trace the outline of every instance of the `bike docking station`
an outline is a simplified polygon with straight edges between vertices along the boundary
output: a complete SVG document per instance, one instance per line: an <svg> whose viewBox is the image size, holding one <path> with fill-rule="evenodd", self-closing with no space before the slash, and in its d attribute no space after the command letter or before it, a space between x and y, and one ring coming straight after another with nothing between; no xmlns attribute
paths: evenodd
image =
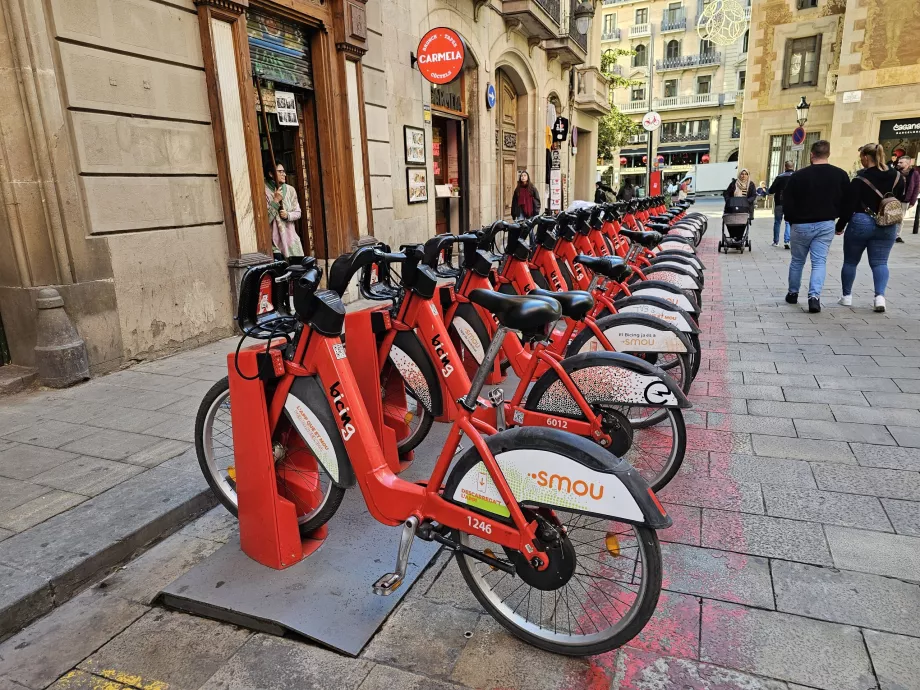
<svg viewBox="0 0 920 690"><path fill-rule="evenodd" d="M164 589L156 600L165 607L275 635L301 637L356 657L391 613L440 548L439 543L415 540L404 580L388 597L375 594L373 588L381 573L393 568L401 531L378 523L368 512L357 485L350 487L334 517L316 532L301 536L294 504L281 494L266 402L266 382L259 377L261 359L267 356L265 344L241 349L238 356L228 355L235 472L238 501L239 535ZM363 398L390 468L408 475L429 476L448 429L434 429L419 447L421 461L398 457L396 440L408 434L407 410L383 410L376 333L390 316L385 306L350 312L346 317L346 353L358 381ZM284 367L281 355L283 340L272 344L270 358L276 372ZM316 462L302 440L296 450L289 445L286 452L301 452Z"/></svg>

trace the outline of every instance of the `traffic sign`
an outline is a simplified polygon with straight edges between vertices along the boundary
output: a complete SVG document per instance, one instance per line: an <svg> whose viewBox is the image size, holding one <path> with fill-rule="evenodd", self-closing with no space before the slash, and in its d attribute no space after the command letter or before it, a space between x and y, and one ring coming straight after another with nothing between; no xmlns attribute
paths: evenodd
<svg viewBox="0 0 920 690"><path fill-rule="evenodd" d="M487 109L491 110L495 106L496 102L496 92L495 88L493 84L489 83L486 90L486 101Z"/></svg>
<svg viewBox="0 0 920 690"><path fill-rule="evenodd" d="M793 145L790 150L796 151L800 151L804 149L804 144L806 137L806 132L803 126L799 126L792 132L792 141Z"/></svg>
<svg viewBox="0 0 920 690"><path fill-rule="evenodd" d="M643 116L642 124L644 129L649 132L655 131L660 127L662 123L660 115L654 111L650 111Z"/></svg>

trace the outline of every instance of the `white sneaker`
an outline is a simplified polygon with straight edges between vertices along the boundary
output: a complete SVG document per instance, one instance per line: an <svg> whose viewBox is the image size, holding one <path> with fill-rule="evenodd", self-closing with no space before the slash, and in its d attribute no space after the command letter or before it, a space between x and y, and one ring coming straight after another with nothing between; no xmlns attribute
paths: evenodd
<svg viewBox="0 0 920 690"><path fill-rule="evenodd" d="M770 245L773 247L777 247L779 246L778 242L775 242Z"/></svg>
<svg viewBox="0 0 920 690"><path fill-rule="evenodd" d="M844 295L839 298L838 304L842 306L852 306L852 295Z"/></svg>
<svg viewBox="0 0 920 690"><path fill-rule="evenodd" d="M874 304L874 311L881 313L886 311L886 301L884 296L879 295L875 297Z"/></svg>

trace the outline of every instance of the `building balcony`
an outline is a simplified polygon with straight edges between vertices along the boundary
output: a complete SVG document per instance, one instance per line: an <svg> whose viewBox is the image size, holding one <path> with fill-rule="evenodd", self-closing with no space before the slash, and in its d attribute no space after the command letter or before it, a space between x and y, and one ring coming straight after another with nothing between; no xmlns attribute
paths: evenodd
<svg viewBox="0 0 920 690"><path fill-rule="evenodd" d="M587 45L588 41L587 34L579 34L575 25L574 10L579 0L568 0L568 6L562 15L557 32L555 37L544 41L543 46L548 58L558 60L565 68L586 63L587 58Z"/></svg>
<svg viewBox="0 0 920 690"><path fill-rule="evenodd" d="M644 24L638 24L634 25L629 28L629 39L647 37L651 36L651 26L648 22Z"/></svg>
<svg viewBox="0 0 920 690"><path fill-rule="evenodd" d="M603 32L601 38L602 42L612 42L621 40L621 29L617 28L614 28L606 32Z"/></svg>
<svg viewBox="0 0 920 690"><path fill-rule="evenodd" d="M639 101L629 101L615 106L622 112L628 114L647 112L648 107L648 103L646 99Z"/></svg>
<svg viewBox="0 0 920 690"><path fill-rule="evenodd" d="M595 66L576 70L576 84L575 107L588 114L599 118L608 115L611 109L609 84L606 77Z"/></svg>
<svg viewBox="0 0 920 690"><path fill-rule="evenodd" d="M558 36L560 29L561 5L559 0L502 0L502 15L508 28L517 30L529 39L538 40L545 40L554 39Z"/></svg>
<svg viewBox="0 0 920 690"><path fill-rule="evenodd" d="M687 20L685 12L681 10L665 12L664 16L661 23L661 33L680 32L685 31L687 27Z"/></svg>
<svg viewBox="0 0 920 690"><path fill-rule="evenodd" d="M631 4L639 2L648 2L648 0L603 0L603 6L614 6L627 4Z"/></svg>
<svg viewBox="0 0 920 690"><path fill-rule="evenodd" d="M654 100L654 106L656 111L663 111L692 108L720 106L720 94L695 94L689 95L657 99Z"/></svg>
<svg viewBox="0 0 920 690"><path fill-rule="evenodd" d="M721 53L716 52L694 55L671 57L660 60L656 60L656 71L682 70L717 65L721 62Z"/></svg>
<svg viewBox="0 0 920 690"><path fill-rule="evenodd" d="M732 91L730 92L726 92L722 94L722 105L731 105L735 104L737 100L743 98L743 92Z"/></svg>
<svg viewBox="0 0 920 690"><path fill-rule="evenodd" d="M704 131L685 133L678 133L670 134L663 131L660 135L659 142L663 144L668 143L682 143L693 142L708 141L710 137L710 130L702 130Z"/></svg>

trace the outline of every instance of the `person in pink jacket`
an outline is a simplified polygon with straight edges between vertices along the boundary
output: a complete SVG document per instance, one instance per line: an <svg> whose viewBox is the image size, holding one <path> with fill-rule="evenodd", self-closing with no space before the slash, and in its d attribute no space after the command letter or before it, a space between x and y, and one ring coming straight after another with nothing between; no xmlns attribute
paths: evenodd
<svg viewBox="0 0 920 690"><path fill-rule="evenodd" d="M295 189L290 185L286 184L286 172L282 163L278 163L274 170L269 162L265 167L265 191L269 220L272 230L272 241L274 250L281 253L285 258L294 257L302 257L304 253L301 240L297 233L294 222L302 217L302 213Z"/></svg>

